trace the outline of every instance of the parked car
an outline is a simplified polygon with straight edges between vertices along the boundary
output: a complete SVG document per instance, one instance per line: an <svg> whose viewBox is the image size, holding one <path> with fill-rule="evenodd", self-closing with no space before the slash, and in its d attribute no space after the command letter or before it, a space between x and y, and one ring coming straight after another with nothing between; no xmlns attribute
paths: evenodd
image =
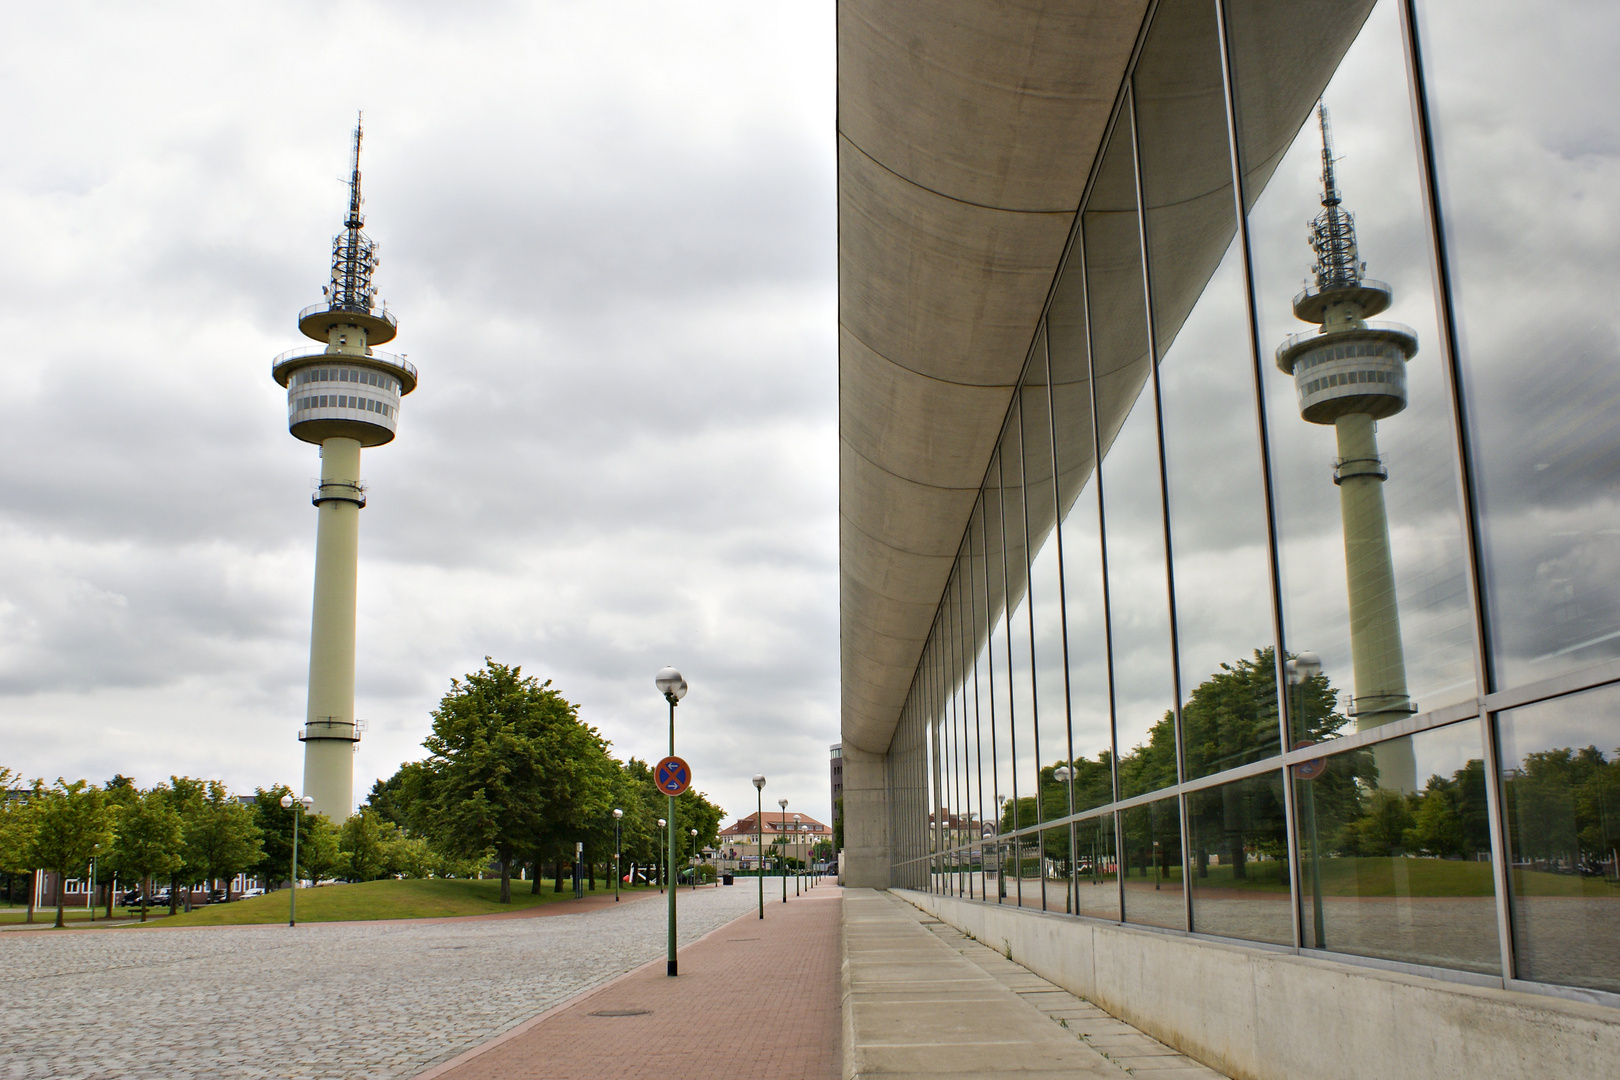
<svg viewBox="0 0 1620 1080"><path fill-rule="evenodd" d="M242 892L240 899L246 899L258 896L264 895L266 891L262 888L252 888Z"/></svg>

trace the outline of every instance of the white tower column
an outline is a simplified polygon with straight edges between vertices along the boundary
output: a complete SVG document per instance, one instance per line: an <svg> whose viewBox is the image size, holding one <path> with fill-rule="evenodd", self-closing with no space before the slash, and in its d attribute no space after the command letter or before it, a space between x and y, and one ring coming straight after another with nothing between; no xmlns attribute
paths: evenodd
<svg viewBox="0 0 1620 1080"><path fill-rule="evenodd" d="M321 482L316 498L318 514L306 730L303 792L316 800L312 811L340 821L353 811L353 774L357 580L359 512L363 504L360 482L360 442L354 438L328 438L321 446Z"/></svg>

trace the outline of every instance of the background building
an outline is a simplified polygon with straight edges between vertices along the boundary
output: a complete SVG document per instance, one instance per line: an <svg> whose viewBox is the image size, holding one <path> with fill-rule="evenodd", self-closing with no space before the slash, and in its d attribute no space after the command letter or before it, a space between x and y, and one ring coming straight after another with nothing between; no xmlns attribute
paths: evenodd
<svg viewBox="0 0 1620 1080"><path fill-rule="evenodd" d="M779 810L766 810L763 814L763 842L768 855L774 847L791 858L810 859L815 844L832 839L832 827L801 813L796 815L790 808L785 817ZM728 863L752 865L758 855L759 847L756 837L758 830L757 814L741 818L720 831L717 849Z"/></svg>
<svg viewBox="0 0 1620 1080"><path fill-rule="evenodd" d="M1238 1076L1331 1076L1342 1047L1389 1075L1452 1075L1469 1056L1561 1054L1574 997L1606 1046L1620 1030L1620 472L1620 332L1605 303L1620 220L1596 209L1620 170L1612 68L1594 41L1620 38L1620 14L1568 2L1536 9L1445 0L1158 3L914 8L841 3L839 50L842 726L846 882L916 890L937 912L1182 1049ZM1285 1034L1331 1059L1312 1066L1266 1048ZM1340 196L1357 211L1347 255L1333 221ZM1329 106L1336 153L1324 153L1317 104ZM1354 1026L1380 1008L1404 1024ZM1066 914L1061 933L1025 909Z"/></svg>
<svg viewBox="0 0 1620 1080"><path fill-rule="evenodd" d="M841 818L843 790L841 748L840 744L834 743L830 748L830 783L831 793L832 822L835 828Z"/></svg>

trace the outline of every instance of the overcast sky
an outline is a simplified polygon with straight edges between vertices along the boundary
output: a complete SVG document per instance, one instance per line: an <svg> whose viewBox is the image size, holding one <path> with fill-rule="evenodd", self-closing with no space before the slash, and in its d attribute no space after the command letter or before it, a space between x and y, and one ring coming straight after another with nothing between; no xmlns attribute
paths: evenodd
<svg viewBox="0 0 1620 1080"><path fill-rule="evenodd" d="M752 773L771 777L765 794L825 820L830 812L826 748L837 736L834 50L832 5L572 3L58 4L12 10L0 52L0 472L0 763L48 779L132 774L143 786L176 774L221 778L237 790L300 780L316 512L308 503L317 450L290 437L270 358L303 344L295 314L318 298L345 203L344 178L355 111L364 108L366 227L381 249L380 292L401 322L395 349L421 369L421 387L403 402L397 442L363 454L370 501L361 518L356 714L371 724L356 757L356 797L414 757L449 681L493 657L550 680L627 756L662 756L666 713L651 678L666 662L679 665L693 688L678 713L678 745L703 788L735 816L753 806Z"/></svg>

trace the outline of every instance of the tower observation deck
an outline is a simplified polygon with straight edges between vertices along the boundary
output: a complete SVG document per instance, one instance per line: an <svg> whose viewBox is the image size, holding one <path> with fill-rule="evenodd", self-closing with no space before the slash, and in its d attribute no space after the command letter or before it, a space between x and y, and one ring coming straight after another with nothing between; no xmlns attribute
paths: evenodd
<svg viewBox="0 0 1620 1080"><path fill-rule="evenodd" d="M1318 324L1319 330L1289 336L1275 351L1278 368L1293 377L1301 416L1309 423L1335 426L1338 452L1333 479L1339 489L1345 550L1354 692L1350 711L1362 731L1416 712L1408 693L1390 542L1382 486L1389 476L1377 445L1376 422L1399 414L1407 405L1406 365L1419 348L1415 331L1400 324L1367 321L1390 306L1393 296L1389 284L1368 278L1358 252L1353 216L1344 210L1336 179L1328 109L1321 103L1318 110L1322 141L1322 211L1310 225L1310 244L1315 254L1314 282L1293 298L1293 311L1300 320ZM1415 764L1409 739L1378 744L1374 753L1383 786L1411 792L1416 785Z"/></svg>
<svg viewBox="0 0 1620 1080"><path fill-rule="evenodd" d="M323 290L326 300L298 313L299 330L322 345L283 352L272 362L272 376L287 392L288 426L293 437L321 446L321 476L312 500L318 510L316 559L307 717L299 738L305 745L304 793L314 798L314 811L341 821L353 810L353 751L361 736L354 717L355 628L357 595L358 512L367 502L360 474L360 449L389 443L396 435L401 399L417 387L417 370L402 357L375 349L397 336L397 320L384 306L378 311L374 278L378 262L376 243L365 234L359 162L363 131L358 121L354 134L348 211L342 230L333 241L330 282Z"/></svg>

